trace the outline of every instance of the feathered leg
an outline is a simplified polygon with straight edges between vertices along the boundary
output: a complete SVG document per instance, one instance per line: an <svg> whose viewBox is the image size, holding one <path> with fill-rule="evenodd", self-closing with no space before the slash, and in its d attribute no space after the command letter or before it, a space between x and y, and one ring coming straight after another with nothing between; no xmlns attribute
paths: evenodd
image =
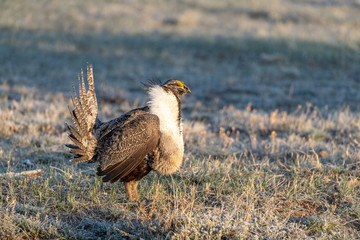
<svg viewBox="0 0 360 240"><path fill-rule="evenodd" d="M138 182L136 181L134 181L132 186L133 188L133 193L134 197L137 202L141 202L140 201L138 194L137 188Z"/></svg>
<svg viewBox="0 0 360 240"><path fill-rule="evenodd" d="M127 195L128 193L129 199L130 201L134 201L135 200L139 202L140 201L139 198L137 190L137 186L138 182L136 181L131 181L129 182L124 182L124 184L126 189Z"/></svg>

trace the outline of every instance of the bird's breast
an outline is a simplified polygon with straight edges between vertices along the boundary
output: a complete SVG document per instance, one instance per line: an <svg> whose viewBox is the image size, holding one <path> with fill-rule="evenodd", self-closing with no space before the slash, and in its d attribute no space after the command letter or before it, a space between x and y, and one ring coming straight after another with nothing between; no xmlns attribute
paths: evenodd
<svg viewBox="0 0 360 240"><path fill-rule="evenodd" d="M183 143L181 134L176 140L173 136L166 134L161 134L159 144L157 148L154 152L153 158L150 160L149 164L151 168L160 174L166 175L171 174L175 172L179 169L182 164L183 159L184 149Z"/></svg>

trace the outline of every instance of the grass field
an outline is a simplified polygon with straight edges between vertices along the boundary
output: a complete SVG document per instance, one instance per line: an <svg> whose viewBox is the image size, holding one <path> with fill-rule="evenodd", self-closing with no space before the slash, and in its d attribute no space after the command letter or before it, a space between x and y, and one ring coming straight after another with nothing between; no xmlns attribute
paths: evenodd
<svg viewBox="0 0 360 240"><path fill-rule="evenodd" d="M0 173L42 169L45 173L37 178L23 177L0 177L0 239L301 239L360 239L360 0L286 0L168 1L162 0L110 1L18 1L2 0L0 4ZM95 174L96 164L70 164L71 156L63 145L68 142L64 121L71 122L67 107L71 104L71 83L77 81L77 75L88 63L93 65L101 120L108 120L147 102L146 94L140 83L150 78L164 80L175 78L183 81L192 89L192 95L183 98L185 161L180 171L172 176L160 176L152 172L140 182L139 192L142 203L128 202L123 184L105 184Z"/></svg>

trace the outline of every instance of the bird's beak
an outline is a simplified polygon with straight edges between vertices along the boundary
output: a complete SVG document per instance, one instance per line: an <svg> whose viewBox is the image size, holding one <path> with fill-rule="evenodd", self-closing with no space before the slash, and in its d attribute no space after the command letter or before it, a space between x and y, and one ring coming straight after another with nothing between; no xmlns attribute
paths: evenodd
<svg viewBox="0 0 360 240"><path fill-rule="evenodd" d="M187 93L191 94L191 91L189 87L187 87L184 83L184 87L183 88L185 89L185 93Z"/></svg>

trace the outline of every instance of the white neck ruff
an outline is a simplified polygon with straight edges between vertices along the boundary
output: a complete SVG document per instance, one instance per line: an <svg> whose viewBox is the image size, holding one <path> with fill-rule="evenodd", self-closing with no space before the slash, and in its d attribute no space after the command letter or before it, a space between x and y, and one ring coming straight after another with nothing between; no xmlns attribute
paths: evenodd
<svg viewBox="0 0 360 240"><path fill-rule="evenodd" d="M160 120L160 132L168 134L173 136L173 137L182 135L182 129L181 118L179 124L179 109L178 102L175 96L172 92L167 92L160 86L155 86L150 88L149 92L150 100L148 103L150 108L150 113L158 116ZM179 128L180 125L180 130Z"/></svg>
<svg viewBox="0 0 360 240"><path fill-rule="evenodd" d="M181 119L179 119L179 103L175 95L171 92L167 92L160 86L155 86L149 89L150 102L148 102L150 109L150 113L158 116L160 120L160 138L159 145L162 150L161 159L155 159L150 165L155 171L161 174L171 174L178 170L182 163L184 148Z"/></svg>

